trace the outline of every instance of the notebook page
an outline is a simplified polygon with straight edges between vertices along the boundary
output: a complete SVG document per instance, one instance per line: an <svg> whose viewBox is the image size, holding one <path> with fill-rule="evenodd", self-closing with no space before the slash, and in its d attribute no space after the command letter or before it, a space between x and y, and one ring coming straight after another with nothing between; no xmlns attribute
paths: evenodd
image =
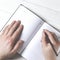
<svg viewBox="0 0 60 60"><path fill-rule="evenodd" d="M40 28L43 23L43 21L41 19L31 12L26 8L24 6L20 6L19 8L10 20L8 24L9 24L14 20L20 20L21 22L24 26L24 27L21 37L21 41L22 39L25 43L22 48L21 51L26 47L29 42L35 34L39 28Z"/></svg>
<svg viewBox="0 0 60 60"><path fill-rule="evenodd" d="M60 35L60 33L54 29L54 28L50 26L46 23L44 23L42 27L41 26L41 30L40 28L39 30L32 40L31 41L22 54L22 56L28 60L44 60L43 54L42 51L42 46L41 41L42 33L43 29L46 29L50 31L55 33L59 39Z"/></svg>

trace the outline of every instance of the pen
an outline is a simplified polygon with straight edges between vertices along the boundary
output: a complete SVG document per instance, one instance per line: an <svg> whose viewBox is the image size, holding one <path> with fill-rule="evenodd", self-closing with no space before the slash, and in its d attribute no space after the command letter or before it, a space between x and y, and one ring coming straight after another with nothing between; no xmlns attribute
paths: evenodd
<svg viewBox="0 0 60 60"><path fill-rule="evenodd" d="M45 32L47 43L51 43L50 44L56 56L58 56L58 55L53 45L48 37L48 36Z"/></svg>

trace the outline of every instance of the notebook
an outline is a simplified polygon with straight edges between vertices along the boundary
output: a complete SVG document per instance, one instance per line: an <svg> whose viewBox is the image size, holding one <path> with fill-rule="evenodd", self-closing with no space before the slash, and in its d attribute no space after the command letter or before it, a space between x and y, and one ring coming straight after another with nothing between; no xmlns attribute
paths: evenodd
<svg viewBox="0 0 60 60"><path fill-rule="evenodd" d="M46 29L50 31L55 33L57 36L59 40L60 36L60 32L58 31L50 25L47 23L40 17L33 12L29 9L23 5L21 4L17 10L11 18L7 23L5 26L9 24L14 20L20 20L23 25L24 25L24 29L23 29L21 37L20 37L22 41L23 39L24 43L24 44L22 48L21 47L21 51L19 48L18 53L22 55L20 56L22 56L28 60L44 60L44 57L42 53L43 51L42 50L42 46L40 40L41 42L42 33L43 29Z"/></svg>

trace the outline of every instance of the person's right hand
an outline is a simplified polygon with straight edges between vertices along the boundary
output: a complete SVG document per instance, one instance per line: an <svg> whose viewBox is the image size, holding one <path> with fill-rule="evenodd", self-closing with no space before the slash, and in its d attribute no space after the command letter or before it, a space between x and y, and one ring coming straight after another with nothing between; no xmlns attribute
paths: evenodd
<svg viewBox="0 0 60 60"><path fill-rule="evenodd" d="M19 50L19 46L21 48L24 42L21 40L19 39L21 38L19 38L21 34L23 29L23 24L22 26L20 21L14 21L4 29L2 34L0 36L0 60L5 60L7 58L12 57L15 53L16 55L18 48Z"/></svg>
<svg viewBox="0 0 60 60"><path fill-rule="evenodd" d="M47 34L49 39L53 45L56 50L57 52L57 50L60 45L60 43L57 38L55 34L54 33L47 30L44 30L42 36L42 46L43 54L45 58L45 60L56 60L56 56L50 44L51 43L47 43L46 34Z"/></svg>

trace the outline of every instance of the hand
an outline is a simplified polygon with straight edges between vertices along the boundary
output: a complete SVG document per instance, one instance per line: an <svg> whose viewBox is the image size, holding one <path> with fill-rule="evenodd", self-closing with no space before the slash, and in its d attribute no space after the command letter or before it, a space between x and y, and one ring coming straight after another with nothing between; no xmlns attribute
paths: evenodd
<svg viewBox="0 0 60 60"><path fill-rule="evenodd" d="M14 21L4 29L2 34L0 36L0 60L4 60L2 59L6 60L5 59L10 57L17 53L18 48L22 47L22 46L24 42L21 40L19 38L21 34L23 29L23 24L22 26L20 21Z"/></svg>
<svg viewBox="0 0 60 60"><path fill-rule="evenodd" d="M60 45L60 43L57 38L55 34L47 30L44 30L42 36L42 48L45 59L46 60L56 60L56 56L50 44L51 43L47 43L46 34L47 34L49 39L53 45L56 50L57 50Z"/></svg>

